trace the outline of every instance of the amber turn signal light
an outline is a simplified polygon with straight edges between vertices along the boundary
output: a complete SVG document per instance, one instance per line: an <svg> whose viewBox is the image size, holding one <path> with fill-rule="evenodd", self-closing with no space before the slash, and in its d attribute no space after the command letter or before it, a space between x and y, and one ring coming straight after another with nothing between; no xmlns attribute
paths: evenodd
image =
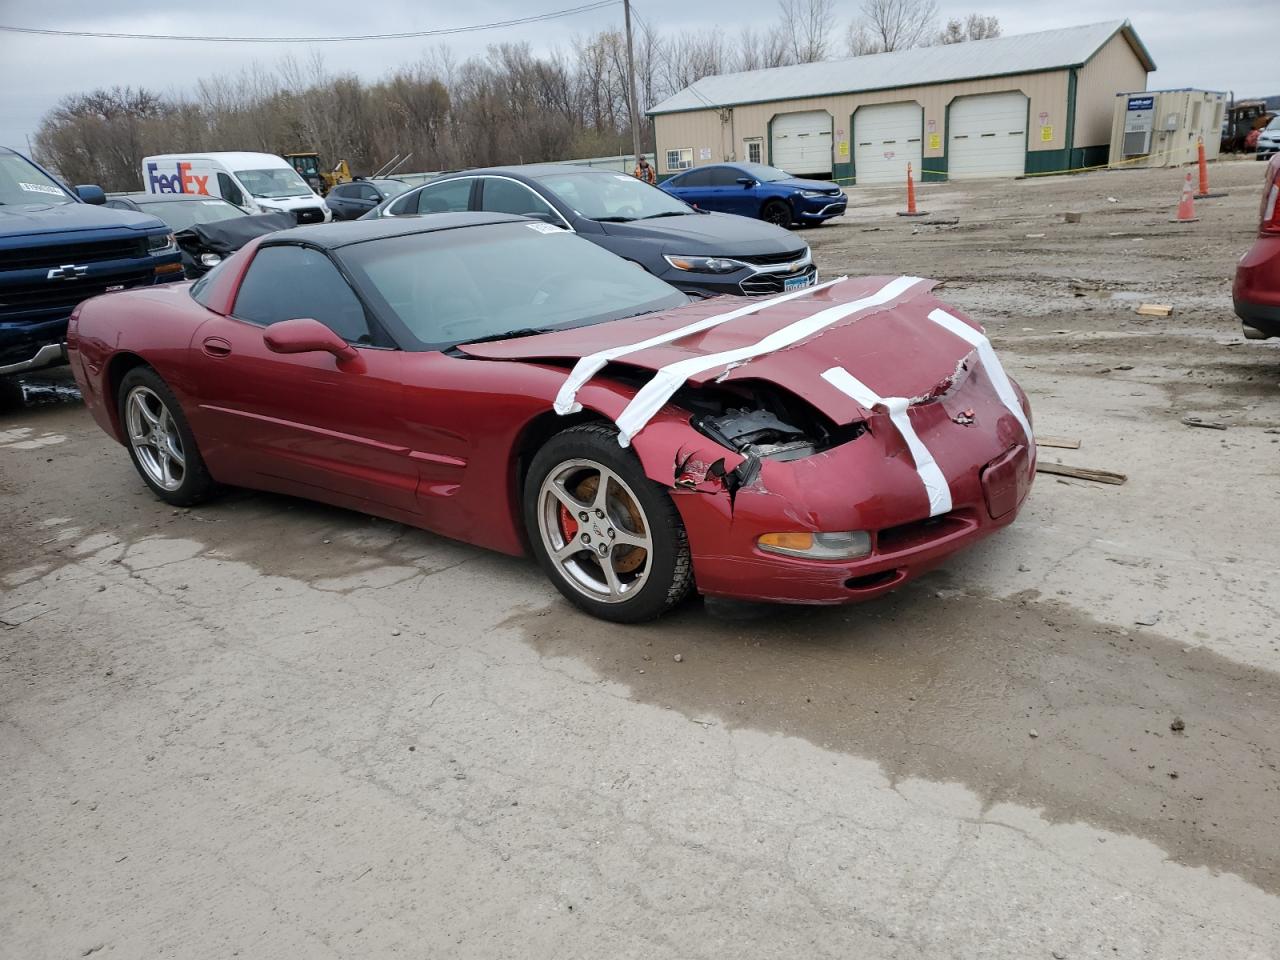
<svg viewBox="0 0 1280 960"><path fill-rule="evenodd" d="M867 531L849 531L845 532L781 532L764 534L758 538L757 543L761 550L782 555L821 560L846 560L868 556L871 552L871 537Z"/></svg>

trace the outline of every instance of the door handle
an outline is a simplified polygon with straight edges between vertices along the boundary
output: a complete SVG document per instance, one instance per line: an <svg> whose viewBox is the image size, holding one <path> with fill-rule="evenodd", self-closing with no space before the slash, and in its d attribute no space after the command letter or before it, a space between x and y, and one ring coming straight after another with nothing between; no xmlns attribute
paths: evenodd
<svg viewBox="0 0 1280 960"><path fill-rule="evenodd" d="M208 337L203 342L203 352L209 356L217 358L229 356L232 352L230 342L220 337Z"/></svg>

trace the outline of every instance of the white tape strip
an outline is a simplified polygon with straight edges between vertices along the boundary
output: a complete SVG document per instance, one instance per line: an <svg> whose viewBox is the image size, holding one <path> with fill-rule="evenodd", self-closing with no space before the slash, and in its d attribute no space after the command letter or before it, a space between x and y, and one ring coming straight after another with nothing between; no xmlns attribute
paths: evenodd
<svg viewBox="0 0 1280 960"><path fill-rule="evenodd" d="M968 324L941 309L935 309L927 316L934 322L963 339L976 348L979 358L1001 401L1023 428L1028 444L1034 444L1032 430L1019 402L1017 395L988 338Z"/></svg>
<svg viewBox="0 0 1280 960"><path fill-rule="evenodd" d="M842 276L826 282L774 297L757 301L729 312L715 315L639 342L606 349L579 359L565 382L559 390L553 406L557 413L563 415L580 411L582 406L576 402L576 394L590 379L610 362L624 355L666 344L690 335L696 334L765 308L795 299L830 287L847 279Z"/></svg>
<svg viewBox="0 0 1280 960"><path fill-rule="evenodd" d="M679 361L662 368L637 393L617 419L620 445L625 446L669 400L688 378L705 371L740 363L785 348L855 314L869 311L891 301L925 280L914 277L900 277L890 282L875 293L859 299L830 307L785 326L753 344L727 351Z"/></svg>
<svg viewBox="0 0 1280 960"><path fill-rule="evenodd" d="M953 506L948 482L930 452L917 435L908 413L909 400L899 397L881 397L842 367L836 366L822 373L822 378L869 410L879 407L887 409L891 420L905 441L915 463L917 472L925 488L929 501L931 517L948 512Z"/></svg>

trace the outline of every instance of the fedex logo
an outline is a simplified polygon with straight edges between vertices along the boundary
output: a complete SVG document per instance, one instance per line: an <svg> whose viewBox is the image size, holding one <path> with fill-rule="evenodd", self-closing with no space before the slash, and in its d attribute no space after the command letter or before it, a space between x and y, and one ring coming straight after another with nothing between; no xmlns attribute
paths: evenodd
<svg viewBox="0 0 1280 960"><path fill-rule="evenodd" d="M210 195L207 185L209 175L201 176L191 174L191 165L188 161L176 163L176 173L170 174L160 173L156 163L151 162L146 165L151 193L174 193Z"/></svg>

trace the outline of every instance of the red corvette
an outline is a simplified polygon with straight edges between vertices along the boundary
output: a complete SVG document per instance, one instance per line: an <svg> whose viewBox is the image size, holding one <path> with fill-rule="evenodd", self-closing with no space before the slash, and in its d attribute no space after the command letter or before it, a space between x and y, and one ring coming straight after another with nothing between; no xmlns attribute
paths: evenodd
<svg viewBox="0 0 1280 960"><path fill-rule="evenodd" d="M424 218L353 222L288 230L252 242L197 283L110 294L84 303L71 320L67 350L87 404L98 423L126 447L145 482L169 504L192 505L226 483L302 496L379 515L513 555L530 549L563 595L596 616L629 623L660 615L693 589L711 595L823 605L880 595L1014 519L1035 475L1027 398L1006 376L981 329L931 296L932 282L912 277L841 279L767 299L720 298L697 302L599 247L548 224L497 214L442 214Z"/></svg>

